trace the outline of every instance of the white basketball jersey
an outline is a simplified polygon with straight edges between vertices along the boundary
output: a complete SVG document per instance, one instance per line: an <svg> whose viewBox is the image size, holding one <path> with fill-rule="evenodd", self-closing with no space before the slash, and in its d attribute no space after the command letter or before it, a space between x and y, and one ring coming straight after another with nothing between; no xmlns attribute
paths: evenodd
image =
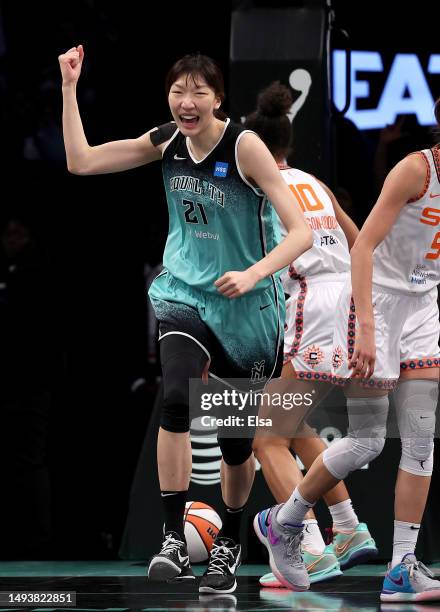
<svg viewBox="0 0 440 612"><path fill-rule="evenodd" d="M313 231L313 246L293 262L287 270L283 272L281 277L286 293L292 293L297 286L297 282L300 277L310 277L319 275L338 274L337 280L350 272L350 256L346 237L336 218L332 202L326 191L314 177L306 172L283 165L279 165L282 177L289 186L294 196L293 201L299 205L304 214L306 220ZM281 230L283 237L288 233L281 222Z"/></svg>
<svg viewBox="0 0 440 612"><path fill-rule="evenodd" d="M417 153L422 155L426 162L427 175L424 190L416 199L408 202L401 211L390 232L374 251L373 260L373 282L385 290L409 294L421 294L429 291L440 282L440 150L438 146L432 149L427 149Z"/></svg>

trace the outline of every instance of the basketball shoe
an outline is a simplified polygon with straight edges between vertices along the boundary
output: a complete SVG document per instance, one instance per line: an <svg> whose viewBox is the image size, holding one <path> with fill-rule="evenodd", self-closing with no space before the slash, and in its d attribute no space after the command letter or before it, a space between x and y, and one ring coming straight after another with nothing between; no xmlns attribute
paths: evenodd
<svg viewBox="0 0 440 612"><path fill-rule="evenodd" d="M326 581L342 575L338 560L333 553L327 546L321 554L308 549L302 545L301 549L303 560L309 576L310 584ZM284 585L277 579L273 573L267 573L259 579L260 585L267 588L282 588Z"/></svg>
<svg viewBox="0 0 440 612"><path fill-rule="evenodd" d="M189 561L189 557L186 544L176 532L171 531L164 533L164 538L160 552L152 558L149 564L147 573L149 580L157 582L163 582L173 580L191 580L195 579Z"/></svg>
<svg viewBox="0 0 440 612"><path fill-rule="evenodd" d="M241 546L229 538L220 536L215 539L211 550L207 569L201 579L199 589L199 593L232 593L237 588L236 578L235 574L241 563Z"/></svg>
<svg viewBox="0 0 440 612"><path fill-rule="evenodd" d="M416 558L414 554L408 553L403 558L401 563L389 569L385 577L380 598L382 602L417 602L440 601L440 581L435 579L433 573L420 562Z"/></svg>
<svg viewBox="0 0 440 612"><path fill-rule="evenodd" d="M333 542L325 549L334 554L339 562L341 569L344 570L367 561L378 556L378 550L374 541L365 523L359 523L355 529L351 531L343 532L332 528L333 538Z"/></svg>
<svg viewBox="0 0 440 612"><path fill-rule="evenodd" d="M269 563L273 573L282 585L295 591L303 591L308 589L310 585L309 576L301 554L302 526L286 526L279 524L276 517L282 505L278 505L262 511L255 516L253 524L255 532L258 538L266 547L269 553Z"/></svg>

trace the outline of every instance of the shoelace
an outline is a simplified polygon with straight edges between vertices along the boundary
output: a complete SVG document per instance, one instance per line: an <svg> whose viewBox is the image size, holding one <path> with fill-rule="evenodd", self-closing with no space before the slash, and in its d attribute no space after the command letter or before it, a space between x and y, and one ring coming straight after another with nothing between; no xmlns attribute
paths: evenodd
<svg viewBox="0 0 440 612"><path fill-rule="evenodd" d="M210 559L207 574L219 574L223 575L226 567L228 567L228 558L233 558L233 553L228 547L216 545L214 545L211 551Z"/></svg>
<svg viewBox="0 0 440 612"><path fill-rule="evenodd" d="M418 570L420 571L426 576L430 578L434 578L434 574L421 562L417 561L406 566L409 571L410 578L411 577L413 577L414 570Z"/></svg>
<svg viewBox="0 0 440 612"><path fill-rule="evenodd" d="M170 535L168 535L165 539L162 546L161 553L166 553L168 554L172 552L177 552L180 548L182 546L182 542L181 540L177 540Z"/></svg>
<svg viewBox="0 0 440 612"><path fill-rule="evenodd" d="M298 544L298 537L300 545L303 538L302 531L289 537L286 547L286 555L292 559L292 560L297 561L302 560L301 547L299 546L296 553L293 552L293 550Z"/></svg>

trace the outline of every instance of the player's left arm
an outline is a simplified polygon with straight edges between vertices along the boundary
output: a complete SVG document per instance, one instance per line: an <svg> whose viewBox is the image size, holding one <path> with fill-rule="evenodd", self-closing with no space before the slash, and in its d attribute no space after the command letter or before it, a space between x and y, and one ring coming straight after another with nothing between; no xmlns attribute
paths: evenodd
<svg viewBox="0 0 440 612"><path fill-rule="evenodd" d="M312 232L298 206L292 206L292 194L282 177L272 155L259 137L252 133L242 135L238 147L238 158L240 167L248 181L262 189L270 200L287 231L285 238L267 255L262 259L243 272L230 271L217 280L215 284L220 292L228 297L238 297L253 288L258 281L287 266L312 246L313 242Z"/></svg>

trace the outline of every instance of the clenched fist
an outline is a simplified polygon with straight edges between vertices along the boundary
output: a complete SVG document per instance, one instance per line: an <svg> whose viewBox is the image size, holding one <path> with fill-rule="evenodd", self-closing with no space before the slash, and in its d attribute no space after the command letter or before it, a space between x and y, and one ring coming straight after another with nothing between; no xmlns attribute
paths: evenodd
<svg viewBox="0 0 440 612"><path fill-rule="evenodd" d="M79 78L84 57L83 45L78 45L77 47L73 47L63 54L58 57L62 76L63 85L76 84Z"/></svg>
<svg viewBox="0 0 440 612"><path fill-rule="evenodd" d="M249 269L245 271L231 271L227 272L214 283L220 293L229 298L237 298L254 288L254 287L260 279L256 273L252 270Z"/></svg>

